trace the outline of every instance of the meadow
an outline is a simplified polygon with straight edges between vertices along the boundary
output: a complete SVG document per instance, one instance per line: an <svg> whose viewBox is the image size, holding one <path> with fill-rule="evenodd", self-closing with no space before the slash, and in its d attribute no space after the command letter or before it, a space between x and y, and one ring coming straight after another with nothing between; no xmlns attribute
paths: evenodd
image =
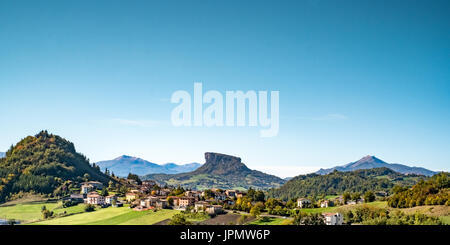
<svg viewBox="0 0 450 245"><path fill-rule="evenodd" d="M250 225L286 225L292 222L292 219L290 218L280 218L270 217L266 217L264 218L260 218L256 220L249 223L247 224Z"/></svg>
<svg viewBox="0 0 450 245"><path fill-rule="evenodd" d="M134 211L127 206L118 208L111 207L102 209L97 207L95 211L91 212L84 212L85 204L81 204L63 209L61 201L55 201L37 200L39 201L21 202L16 201L7 203L0 206L0 219L11 220L16 220L21 222L21 224L44 225L151 225L170 218L181 211L173 210L160 210L156 212L152 211ZM42 220L42 215L41 211L43 206L48 210L53 211L54 217L46 220Z"/></svg>
<svg viewBox="0 0 450 245"><path fill-rule="evenodd" d="M85 205L81 204L63 209L61 201L49 201L41 200L31 202L13 202L4 204L0 206L0 219L13 220L20 220L22 224L43 225L151 225L169 219L174 215L180 213L180 211L167 209L156 211L134 211L127 206L116 208L111 207L107 208L98 208L92 212L84 212ZM378 201L373 203L321 208L314 208L302 209L303 212L310 213L341 212L363 205L367 205L379 208L386 208L390 210L400 210L406 214L420 213L432 216L439 217L446 224L450 225L450 215L448 206L424 206L402 209L389 208L386 202ZM290 220L277 217L260 218L251 221L247 224L254 225L281 225L288 224ZM54 212L55 217L43 221L41 211L43 206ZM196 223L208 220L209 218L193 216L188 218L189 221Z"/></svg>
<svg viewBox="0 0 450 245"><path fill-rule="evenodd" d="M55 202L39 201L41 202L24 203L4 205L0 206L0 219L5 219L9 220L13 219L15 220L19 220L23 223L31 222L40 220L42 217L41 211L43 206L45 206L47 210L53 211L55 215L67 215L79 213L84 212L84 205L79 205L66 208L63 208L61 202Z"/></svg>
<svg viewBox="0 0 450 245"><path fill-rule="evenodd" d="M180 212L175 210L170 210L146 211L135 211L127 207L120 207L118 208L110 207L91 212L89 212L51 219L33 223L33 225L151 225L170 218Z"/></svg>

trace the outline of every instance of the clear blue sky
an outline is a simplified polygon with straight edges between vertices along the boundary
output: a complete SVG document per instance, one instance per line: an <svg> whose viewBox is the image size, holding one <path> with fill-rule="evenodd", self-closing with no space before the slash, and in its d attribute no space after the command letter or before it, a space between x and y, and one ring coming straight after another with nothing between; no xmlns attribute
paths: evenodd
<svg viewBox="0 0 450 245"><path fill-rule="evenodd" d="M10 145L29 135L34 135L44 128L75 143L77 149L93 161L111 159L123 154L137 156L153 162L204 162L203 152L212 151L240 156L249 167L284 176L291 176L357 160L366 155L374 155L386 161L426 167L433 170L449 170L450 124L450 1L344 1L118 1L0 1L0 94L1 113L0 128L0 151L6 151ZM174 128L170 122L170 112L176 106L168 101L175 90L192 91L194 82L202 82L205 90L280 90L280 132L276 138L259 138L259 128Z"/></svg>

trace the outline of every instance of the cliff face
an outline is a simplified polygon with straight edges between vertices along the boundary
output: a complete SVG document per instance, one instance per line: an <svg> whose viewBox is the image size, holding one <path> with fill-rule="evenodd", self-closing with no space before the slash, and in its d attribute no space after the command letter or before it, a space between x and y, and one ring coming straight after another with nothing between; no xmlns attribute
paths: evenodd
<svg viewBox="0 0 450 245"><path fill-rule="evenodd" d="M161 184L180 185L187 188L198 189L220 188L225 189L247 189L250 187L260 189L266 189L278 187L285 183L285 180L275 176L263 173L259 171L249 169L245 164L241 162L241 158L233 156L217 153L207 152L205 155L205 164L193 172L183 173L174 175L160 174L147 175L142 178L145 179L151 179L156 181Z"/></svg>
<svg viewBox="0 0 450 245"><path fill-rule="evenodd" d="M205 164L194 172L196 174L203 174L222 175L235 174L240 172L244 173L252 171L246 167L241 161L241 158L233 156L218 153L206 152L205 155L205 160L206 160Z"/></svg>

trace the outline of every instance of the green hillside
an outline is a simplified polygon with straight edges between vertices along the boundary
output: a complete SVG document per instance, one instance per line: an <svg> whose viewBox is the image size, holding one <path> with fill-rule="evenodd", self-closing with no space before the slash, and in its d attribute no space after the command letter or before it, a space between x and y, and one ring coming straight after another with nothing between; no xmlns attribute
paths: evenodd
<svg viewBox="0 0 450 245"><path fill-rule="evenodd" d="M430 205L443 205L450 206L450 182L449 173L439 173L432 177L426 181L422 180L420 181L410 189L398 187L394 188L395 194L390 198L388 203L390 207L403 208L409 208L417 206Z"/></svg>
<svg viewBox="0 0 450 245"><path fill-rule="evenodd" d="M426 178L425 176L409 175L403 175L387 168L376 168L372 169L358 170L350 172L343 172L335 171L325 175L314 174L302 175L296 177L290 180L280 188L270 190L268 196L287 200L294 198L317 195L332 195L341 194L344 192L356 192L363 193L369 190L374 191L384 191L389 193L394 185L411 186L415 184L420 179Z"/></svg>

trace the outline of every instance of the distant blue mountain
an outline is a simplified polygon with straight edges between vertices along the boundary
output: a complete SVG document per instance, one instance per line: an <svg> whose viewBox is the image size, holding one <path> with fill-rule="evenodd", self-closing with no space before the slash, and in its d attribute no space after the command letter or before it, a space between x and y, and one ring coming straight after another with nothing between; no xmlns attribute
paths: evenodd
<svg viewBox="0 0 450 245"><path fill-rule="evenodd" d="M362 169L368 169L385 167L402 174L416 174L420 175L431 176L438 173L421 167L412 167L400 164L392 163L394 164L384 162L383 160L379 159L374 156L367 156L355 162L352 162L342 166L338 166L328 169L321 169L315 173L323 175L327 174L335 170L344 172L347 171L352 171Z"/></svg>
<svg viewBox="0 0 450 245"><path fill-rule="evenodd" d="M175 174L194 171L202 165L198 163L191 163L182 165L178 165L174 163L169 163L161 165L144 160L140 158L123 155L119 157L112 160L102 161L96 163L101 169L103 172L106 169L118 176L125 177L130 173L136 174L141 176L149 174L157 174L161 173L166 174Z"/></svg>
<svg viewBox="0 0 450 245"><path fill-rule="evenodd" d="M0 152L0 158L2 158L6 156L6 153L2 152Z"/></svg>

